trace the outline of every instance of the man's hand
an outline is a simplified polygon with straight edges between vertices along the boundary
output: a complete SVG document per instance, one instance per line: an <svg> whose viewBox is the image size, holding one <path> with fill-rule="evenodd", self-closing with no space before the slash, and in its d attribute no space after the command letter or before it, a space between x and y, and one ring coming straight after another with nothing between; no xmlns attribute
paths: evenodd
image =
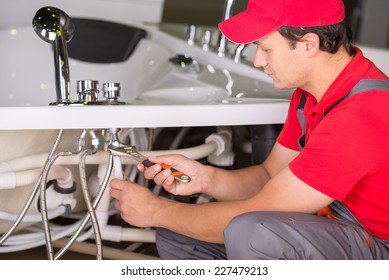
<svg viewBox="0 0 389 280"><path fill-rule="evenodd" d="M153 179L156 184L163 186L166 191L175 195L190 195L198 193L204 193L206 182L210 180L210 176L207 172L207 167L196 161L187 158L181 155L164 155L162 156L151 157L147 159L157 164L147 168L141 164L138 164L139 171L144 172L144 176L148 179ZM161 164L166 164L187 174L192 180L188 183L183 183L175 180L170 169L162 170Z"/></svg>
<svg viewBox="0 0 389 280"><path fill-rule="evenodd" d="M156 196L148 189L132 182L113 179L110 183L111 191L110 189L110 194L115 200L115 206L120 212L122 219L133 226L142 227L148 227L157 226L153 220L154 214L162 208L175 203L173 202L163 200Z"/></svg>

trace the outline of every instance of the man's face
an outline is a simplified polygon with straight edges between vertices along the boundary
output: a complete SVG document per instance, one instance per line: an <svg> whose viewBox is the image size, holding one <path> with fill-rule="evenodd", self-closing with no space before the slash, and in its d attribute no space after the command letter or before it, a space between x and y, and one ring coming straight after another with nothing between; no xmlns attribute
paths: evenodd
<svg viewBox="0 0 389 280"><path fill-rule="evenodd" d="M304 85L307 80L309 72L307 68L305 53L302 45L298 41L295 49L292 49L287 40L277 31L275 31L255 42L257 46L254 61L254 66L263 68L265 73L273 79L273 83L276 88L285 89L292 89Z"/></svg>

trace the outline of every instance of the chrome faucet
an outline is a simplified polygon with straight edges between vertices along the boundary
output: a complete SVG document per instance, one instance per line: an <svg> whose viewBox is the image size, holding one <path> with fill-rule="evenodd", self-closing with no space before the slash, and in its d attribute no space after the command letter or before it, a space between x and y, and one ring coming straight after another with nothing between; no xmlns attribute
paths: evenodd
<svg viewBox="0 0 389 280"><path fill-rule="evenodd" d="M239 63L243 57L243 53L244 49L249 45L245 44L239 44L236 48L234 53L233 58L232 56L234 62Z"/></svg>
<svg viewBox="0 0 389 280"><path fill-rule="evenodd" d="M70 78L67 48L66 44L72 39L75 29L73 22L67 14L58 8L50 7L43 7L37 11L32 21L33 27L38 36L45 41L53 44L54 52L55 77L57 102L50 104L63 105L70 104Z"/></svg>
<svg viewBox="0 0 389 280"><path fill-rule="evenodd" d="M226 51L227 39L220 31L218 41L217 52L218 56L224 57L227 50ZM225 0L225 4L224 9L222 21L229 19L232 15L232 11L235 0Z"/></svg>

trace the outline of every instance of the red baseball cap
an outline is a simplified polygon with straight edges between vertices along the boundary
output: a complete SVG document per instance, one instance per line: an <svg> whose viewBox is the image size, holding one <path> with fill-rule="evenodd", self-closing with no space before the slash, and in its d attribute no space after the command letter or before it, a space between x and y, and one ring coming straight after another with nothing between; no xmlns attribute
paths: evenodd
<svg viewBox="0 0 389 280"><path fill-rule="evenodd" d="M295 27L308 27L329 25L336 24L344 20L345 16L344 5L342 0L249 0L248 5L246 10L218 24L220 30L226 38L235 43L241 44L245 44L253 42L284 26Z"/></svg>

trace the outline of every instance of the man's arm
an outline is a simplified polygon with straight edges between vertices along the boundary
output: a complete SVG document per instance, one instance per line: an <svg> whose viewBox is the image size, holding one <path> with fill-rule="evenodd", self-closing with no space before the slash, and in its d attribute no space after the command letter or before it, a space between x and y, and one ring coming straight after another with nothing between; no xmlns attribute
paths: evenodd
<svg viewBox="0 0 389 280"><path fill-rule="evenodd" d="M246 199L253 196L259 191L260 191L265 184L287 166L299 153L299 152L284 147L277 142L276 142L266 160L261 165L257 165L246 168L231 171L219 169L215 170L212 180L206 187L205 192L218 200L237 200Z"/></svg>
<svg viewBox="0 0 389 280"><path fill-rule="evenodd" d="M223 243L223 231L231 220L236 216L243 213L257 211L280 211L310 213L314 213L331 203L333 199L309 186L299 179L286 167L267 183L256 195L251 198L243 200L218 202L203 204L186 204L162 201L161 205L151 214L150 226L167 228L176 232L198 239L210 242Z"/></svg>
<svg viewBox="0 0 389 280"><path fill-rule="evenodd" d="M118 200L115 205L121 212L122 218L127 222L135 226L146 227L163 227L191 237L210 242L223 242L223 231L231 220L236 216L243 213L255 211L291 211L309 213L314 213L331 203L333 199L307 185L293 174L288 167L289 162L299 153L276 144L268 158L260 168L266 171L266 178L258 184L255 180L260 178L260 169L249 168L242 171L231 172L225 171L215 176L213 191L208 191L224 200L205 204L187 204L164 200L155 196L147 189L136 184L117 180L111 182L111 195ZM159 179L164 180L163 175L159 173ZM223 189L227 194L227 189L229 194L225 196ZM217 176L221 176L219 182ZM232 176L233 172L237 176ZM256 172L253 176L252 172Z"/></svg>

